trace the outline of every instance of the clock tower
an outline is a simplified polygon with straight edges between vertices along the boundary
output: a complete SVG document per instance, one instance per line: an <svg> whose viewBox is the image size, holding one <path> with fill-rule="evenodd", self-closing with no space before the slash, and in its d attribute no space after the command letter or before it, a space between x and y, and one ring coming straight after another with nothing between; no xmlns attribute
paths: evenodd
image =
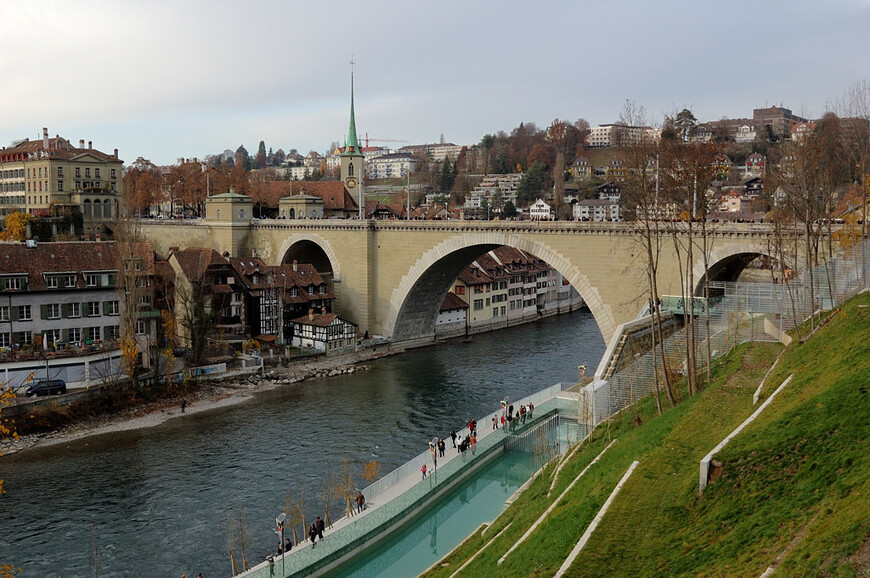
<svg viewBox="0 0 870 578"><path fill-rule="evenodd" d="M344 149L341 155L341 180L349 194L357 197L361 219L365 200L363 192L365 175L364 168L364 158L361 146L358 139L355 123L354 104L353 63L351 61L351 104L349 129Z"/></svg>

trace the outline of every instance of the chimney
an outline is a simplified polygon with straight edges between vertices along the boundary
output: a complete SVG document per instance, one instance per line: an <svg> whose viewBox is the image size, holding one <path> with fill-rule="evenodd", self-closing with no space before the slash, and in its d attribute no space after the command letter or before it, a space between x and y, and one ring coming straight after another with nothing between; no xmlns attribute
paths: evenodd
<svg viewBox="0 0 870 578"><path fill-rule="evenodd" d="M117 159L118 157L118 150L116 147L114 150L114 158Z"/></svg>
<svg viewBox="0 0 870 578"><path fill-rule="evenodd" d="M296 260L293 260L293 264L292 262L293 267L293 271L296 272L298 271L298 264Z"/></svg>
<svg viewBox="0 0 870 578"><path fill-rule="evenodd" d="M84 148L85 143L84 139L80 139L79 144L79 148L82 149Z"/></svg>
<svg viewBox="0 0 870 578"><path fill-rule="evenodd" d="M314 310L313 308L309 308L308 317L309 321L313 321L314 319Z"/></svg>
<svg viewBox="0 0 870 578"><path fill-rule="evenodd" d="M92 141L88 141L88 149L92 149Z"/></svg>
<svg viewBox="0 0 870 578"><path fill-rule="evenodd" d="M43 127L43 148L46 150L50 149L49 148L49 140L48 131L47 127Z"/></svg>

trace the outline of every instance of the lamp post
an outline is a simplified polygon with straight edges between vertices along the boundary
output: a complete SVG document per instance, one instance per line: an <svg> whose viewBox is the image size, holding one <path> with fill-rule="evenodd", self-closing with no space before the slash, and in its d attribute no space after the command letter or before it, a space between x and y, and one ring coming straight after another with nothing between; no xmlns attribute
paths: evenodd
<svg viewBox="0 0 870 578"><path fill-rule="evenodd" d="M282 512L276 519L276 532L279 537L279 546L278 551L282 552L282 577L285 575L284 570L284 563L286 552L283 548L284 548L284 524L287 514Z"/></svg>

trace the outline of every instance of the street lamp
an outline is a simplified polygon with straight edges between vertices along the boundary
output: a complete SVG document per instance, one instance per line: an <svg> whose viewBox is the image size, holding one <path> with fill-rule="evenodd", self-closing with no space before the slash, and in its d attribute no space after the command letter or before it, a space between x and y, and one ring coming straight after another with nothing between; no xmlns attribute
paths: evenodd
<svg viewBox="0 0 870 578"><path fill-rule="evenodd" d="M284 522L287 516L283 511L276 519L276 532L279 537L279 546L278 551L282 552L282 577L285 575L284 570L284 563L286 552L283 548L284 548Z"/></svg>

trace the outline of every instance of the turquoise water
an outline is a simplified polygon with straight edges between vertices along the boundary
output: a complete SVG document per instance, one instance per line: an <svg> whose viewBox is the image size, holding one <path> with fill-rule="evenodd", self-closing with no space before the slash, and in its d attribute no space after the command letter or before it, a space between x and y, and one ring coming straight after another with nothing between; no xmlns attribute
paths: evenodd
<svg viewBox="0 0 870 578"><path fill-rule="evenodd" d="M506 500L531 477L536 468L533 464L534 457L526 453L509 451L502 453L442 497L433 505L417 516L401 530L389 537L386 541L329 574L332 577L370 578L374 576L403 578L418 575L437 562L483 523L493 521L506 507Z"/></svg>

